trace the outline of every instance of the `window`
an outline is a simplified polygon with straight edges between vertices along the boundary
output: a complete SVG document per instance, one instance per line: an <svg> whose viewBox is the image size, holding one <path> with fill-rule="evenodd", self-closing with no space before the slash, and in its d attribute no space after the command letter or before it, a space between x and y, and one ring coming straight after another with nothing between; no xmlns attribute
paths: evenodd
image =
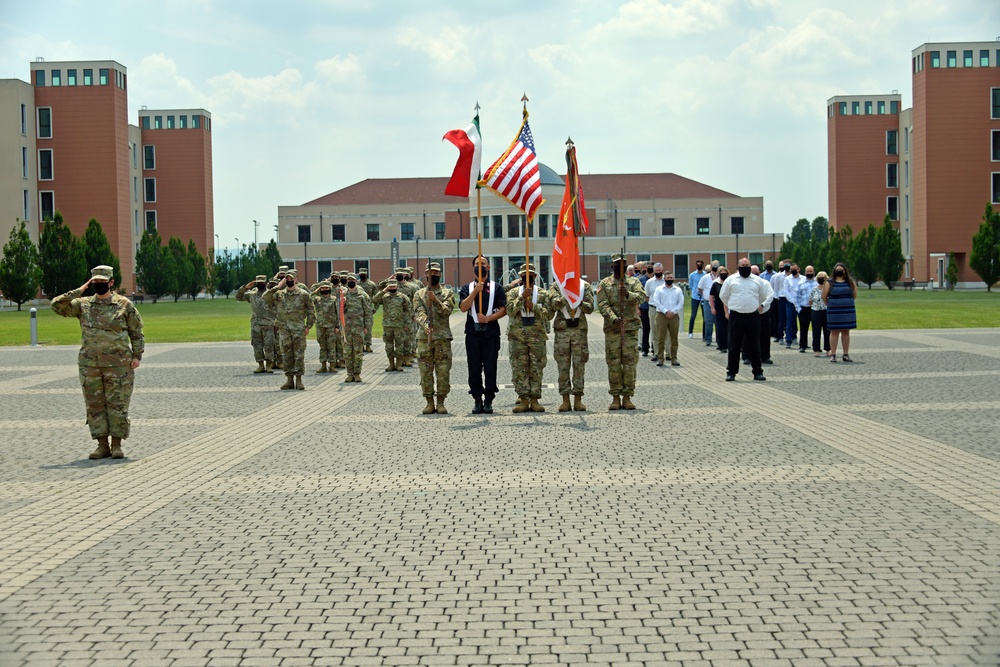
<svg viewBox="0 0 1000 667"><path fill-rule="evenodd" d="M444 222L434 222L435 234L435 240L444 240L446 237L446 227Z"/></svg>
<svg viewBox="0 0 1000 667"><path fill-rule="evenodd" d="M28 160L28 147L22 147L22 177L26 179L29 177Z"/></svg>
<svg viewBox="0 0 1000 667"><path fill-rule="evenodd" d="M897 155L897 130L890 130L886 132L886 155Z"/></svg>
<svg viewBox="0 0 1000 667"><path fill-rule="evenodd" d="M689 258L687 254L676 254L673 256L674 262L673 273L676 280L686 280L689 275Z"/></svg>
<svg viewBox="0 0 1000 667"><path fill-rule="evenodd" d="M144 201L150 203L156 201L156 178L144 178Z"/></svg>
<svg viewBox="0 0 1000 667"><path fill-rule="evenodd" d="M153 232L157 230L157 212L154 210L150 210L145 212L145 232Z"/></svg>
<svg viewBox="0 0 1000 667"><path fill-rule="evenodd" d="M53 153L52 149L40 149L38 152L39 166L38 164L39 176L39 180L53 180Z"/></svg>
<svg viewBox="0 0 1000 667"><path fill-rule="evenodd" d="M904 187L909 187L909 162L904 160Z"/></svg>
<svg viewBox="0 0 1000 667"><path fill-rule="evenodd" d="M46 84L45 70L36 70L35 75L35 85L38 87L44 87Z"/></svg>
<svg viewBox="0 0 1000 667"><path fill-rule="evenodd" d="M898 164L894 163L886 163L886 188L898 188Z"/></svg>
<svg viewBox="0 0 1000 667"><path fill-rule="evenodd" d="M891 221L898 221L898 197L894 196L886 197L887 205L887 212Z"/></svg>
<svg viewBox="0 0 1000 667"><path fill-rule="evenodd" d="M877 112L880 116L885 114L885 101L878 101L877 106Z"/></svg>
<svg viewBox="0 0 1000 667"><path fill-rule="evenodd" d="M856 101L852 102L852 115L859 115L860 113L860 101Z"/></svg>
<svg viewBox="0 0 1000 667"><path fill-rule="evenodd" d="M991 95L992 104L991 113L991 119L1000 119L1000 88L991 88Z"/></svg>
<svg viewBox="0 0 1000 667"><path fill-rule="evenodd" d="M989 50L980 50L980 67L989 67Z"/></svg>
<svg viewBox="0 0 1000 667"><path fill-rule="evenodd" d="M188 119L187 115L179 115L179 129L187 129L188 125Z"/></svg>
<svg viewBox="0 0 1000 667"><path fill-rule="evenodd" d="M908 255L910 252L910 229L906 227L905 232L905 253Z"/></svg>
<svg viewBox="0 0 1000 667"><path fill-rule="evenodd" d="M598 255L598 261L599 265L598 269L600 277L612 275L613 272L612 255Z"/></svg>
<svg viewBox="0 0 1000 667"><path fill-rule="evenodd" d="M706 217L702 218L701 217L696 219L696 233L699 235L706 235L710 233L710 219Z"/></svg>
<svg viewBox="0 0 1000 667"><path fill-rule="evenodd" d="M331 227L331 242L346 242L346 226L343 224L332 224Z"/></svg>
<svg viewBox="0 0 1000 667"><path fill-rule="evenodd" d="M493 229L493 236L496 240L502 238L502 226L503 220L501 215L492 215Z"/></svg>
<svg viewBox="0 0 1000 667"><path fill-rule="evenodd" d="M414 241L414 223L401 223L400 240L403 241Z"/></svg>
<svg viewBox="0 0 1000 667"><path fill-rule="evenodd" d="M991 130L991 144L992 148L991 153L991 161L1000 161L1000 130Z"/></svg>
<svg viewBox="0 0 1000 667"><path fill-rule="evenodd" d="M83 85L88 86L93 85L93 69L83 69Z"/></svg>
<svg viewBox="0 0 1000 667"><path fill-rule="evenodd" d="M840 102L839 107L839 115L843 116L847 115L847 103L845 102Z"/></svg>
<svg viewBox="0 0 1000 667"><path fill-rule="evenodd" d="M366 224L366 237L367 241L379 241L380 237L379 224Z"/></svg>
<svg viewBox="0 0 1000 667"><path fill-rule="evenodd" d="M540 238L544 238L548 236L549 224L549 214L539 214L536 219L537 235Z"/></svg>
<svg viewBox="0 0 1000 667"><path fill-rule="evenodd" d="M29 190L25 189L23 192L23 220L28 221L30 220L30 199Z"/></svg>
<svg viewBox="0 0 1000 667"><path fill-rule="evenodd" d="M865 115L872 115L872 102L870 101L865 101Z"/></svg>
<svg viewBox="0 0 1000 667"><path fill-rule="evenodd" d="M940 68L940 51L930 51L931 68Z"/></svg>
<svg viewBox="0 0 1000 667"><path fill-rule="evenodd" d="M132 157L132 163L133 169L138 169L138 155L137 157L138 149L138 145L130 143L130 153Z"/></svg>
<svg viewBox="0 0 1000 667"><path fill-rule="evenodd" d="M172 115L168 115L167 118L167 126L166 124L167 129L175 129L175 117Z"/></svg>
<svg viewBox="0 0 1000 667"><path fill-rule="evenodd" d="M133 201L138 203L138 177L133 176Z"/></svg>
<svg viewBox="0 0 1000 667"><path fill-rule="evenodd" d="M155 170L155 146L151 145L145 145L143 148L143 168L146 170Z"/></svg>
<svg viewBox="0 0 1000 667"><path fill-rule="evenodd" d="M731 233L735 235L736 234L743 234L745 233L744 229L745 221L744 217L731 217Z"/></svg>
<svg viewBox="0 0 1000 667"><path fill-rule="evenodd" d="M909 195L904 195L904 220L909 221L910 217L910 212ZM909 232L909 229L907 229L907 236ZM907 253L909 251L907 245Z"/></svg>
<svg viewBox="0 0 1000 667"><path fill-rule="evenodd" d="M54 219L55 208L54 203L54 192L50 191L41 191L39 193L40 207L39 205L40 220L47 221Z"/></svg>
<svg viewBox="0 0 1000 667"><path fill-rule="evenodd" d="M297 225L297 241L300 243L306 243L311 242L311 225Z"/></svg>
<svg viewBox="0 0 1000 667"><path fill-rule="evenodd" d="M139 236L139 211L134 209L134 236Z"/></svg>
<svg viewBox="0 0 1000 667"><path fill-rule="evenodd" d="M636 218L627 218L627 236L640 236L640 219Z"/></svg>
<svg viewBox="0 0 1000 667"><path fill-rule="evenodd" d="M38 128L37 131L37 137L43 139L48 139L52 138L52 112L51 108L45 107L41 107L37 109Z"/></svg>
<svg viewBox="0 0 1000 667"><path fill-rule="evenodd" d="M162 116L155 116L154 119L154 129L158 129L156 130L162 129L163 125Z"/></svg>
<svg viewBox="0 0 1000 667"><path fill-rule="evenodd" d="M370 267L369 264L369 260L354 260L354 273L357 274L363 272L369 272Z"/></svg>
<svg viewBox="0 0 1000 667"><path fill-rule="evenodd" d="M751 264L752 265L756 265L761 269L764 265L764 252L752 252L748 254L748 258Z"/></svg>
<svg viewBox="0 0 1000 667"><path fill-rule="evenodd" d="M141 128L147 130L151 128L150 120L150 116L144 116L140 118L141 122Z"/></svg>
<svg viewBox="0 0 1000 667"><path fill-rule="evenodd" d="M109 81L109 70L106 68L100 68L99 71L99 85L103 86L108 85Z"/></svg>
<svg viewBox="0 0 1000 667"><path fill-rule="evenodd" d="M61 85L61 70L57 69L53 69L51 72L51 85L54 87Z"/></svg>
<svg viewBox="0 0 1000 667"><path fill-rule="evenodd" d="M893 99L890 103L890 114L895 115L899 113L899 102Z"/></svg>
<svg viewBox="0 0 1000 667"><path fill-rule="evenodd" d="M973 67L973 50L963 50L963 67Z"/></svg>
<svg viewBox="0 0 1000 667"><path fill-rule="evenodd" d="M652 260L652 255L647 253L648 254L636 254L635 259L635 263L644 262L650 263Z"/></svg>
<svg viewBox="0 0 1000 667"><path fill-rule="evenodd" d="M544 254L538 257L538 264L537 268L539 277L543 285L549 285L551 280L550 270L551 256Z"/></svg>
<svg viewBox="0 0 1000 667"><path fill-rule="evenodd" d="M332 272L332 261L329 260L317 261L317 277L321 280L329 278L329 277Z"/></svg>
<svg viewBox="0 0 1000 667"><path fill-rule="evenodd" d="M191 121L192 119L192 123L191 128L196 129L200 128L200 124L201 116L199 115L193 115Z"/></svg>
<svg viewBox="0 0 1000 667"><path fill-rule="evenodd" d="M991 174L992 180L992 187L991 191L992 193L991 202L994 204L1000 203L1000 173L995 172Z"/></svg>
<svg viewBox="0 0 1000 667"><path fill-rule="evenodd" d="M711 253L711 262L718 262L720 266L725 266L726 262L726 253Z"/></svg>
<svg viewBox="0 0 1000 667"><path fill-rule="evenodd" d="M206 117L205 122L205 128L207 132L212 130L211 129L211 119Z"/></svg>
<svg viewBox="0 0 1000 667"><path fill-rule="evenodd" d="M520 221L521 215L507 215L507 234L508 238L517 238L521 236L520 231Z"/></svg>
<svg viewBox="0 0 1000 667"><path fill-rule="evenodd" d="M77 69L67 69L67 86L77 86Z"/></svg>
<svg viewBox="0 0 1000 667"><path fill-rule="evenodd" d="M26 128L27 130L26 121L26 107L25 103L20 105L21 117L21 135L26 137Z"/></svg>
<svg viewBox="0 0 1000 667"><path fill-rule="evenodd" d="M661 218L661 235L666 236L671 236L675 235L675 218Z"/></svg>
<svg viewBox="0 0 1000 667"><path fill-rule="evenodd" d="M953 50L949 50L946 55L947 59L947 68L953 68L957 66L957 52Z"/></svg>
<svg viewBox="0 0 1000 667"><path fill-rule="evenodd" d="M909 153L910 133L909 128L903 130L904 149L904 153L907 154Z"/></svg>

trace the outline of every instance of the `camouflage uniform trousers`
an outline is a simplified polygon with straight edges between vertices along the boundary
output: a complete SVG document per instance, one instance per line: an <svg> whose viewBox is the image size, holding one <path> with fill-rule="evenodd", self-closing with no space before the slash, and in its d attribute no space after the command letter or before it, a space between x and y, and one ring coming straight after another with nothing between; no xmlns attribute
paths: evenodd
<svg viewBox="0 0 1000 667"><path fill-rule="evenodd" d="M316 338L319 345L319 361L322 363L334 363L336 359L336 348L338 343L342 346L342 339L339 328L332 327L316 326Z"/></svg>
<svg viewBox="0 0 1000 667"><path fill-rule="evenodd" d="M367 333L365 335L365 345L370 348L372 341L373 318L374 320L373 314L366 317L365 328L367 329Z"/></svg>
<svg viewBox="0 0 1000 667"><path fill-rule="evenodd" d="M273 352L274 356L274 364L281 366L283 366L282 361L282 349L280 339L280 328L277 324L272 327Z"/></svg>
<svg viewBox="0 0 1000 667"><path fill-rule="evenodd" d="M540 340L530 343L517 340L509 340L509 352L512 369L512 380L518 397L523 397L540 399L543 370L547 362L547 356L545 340Z"/></svg>
<svg viewBox="0 0 1000 667"><path fill-rule="evenodd" d="M251 343L254 349L255 361L260 362L266 361L273 362L275 359L275 339L274 328L272 324L260 325L251 325Z"/></svg>
<svg viewBox="0 0 1000 667"><path fill-rule="evenodd" d="M639 359L637 331L626 331L624 338L617 332L605 333L606 360L608 368L609 394L613 396L622 395L635 396L636 367Z"/></svg>
<svg viewBox="0 0 1000 667"><path fill-rule="evenodd" d="M79 375L84 395L88 425L93 439L105 436L118 437L124 439L128 438L130 429L128 410L134 382L134 370L128 366L99 367L87 366L79 366Z"/></svg>
<svg viewBox="0 0 1000 667"><path fill-rule="evenodd" d="M343 347L343 354L347 373L350 375L360 376L364 357L364 335L362 327L352 327L348 326Z"/></svg>
<svg viewBox="0 0 1000 667"><path fill-rule="evenodd" d="M424 338L419 341L417 347L421 386L423 396L427 398L435 396L442 398L447 397L450 392L450 372L452 364L452 340L434 340L430 343ZM435 393L435 374L437 379L437 390Z"/></svg>
<svg viewBox="0 0 1000 667"><path fill-rule="evenodd" d="M559 382L559 391L560 395L575 394L583 394L585 383L585 365L589 360L588 333L586 329L575 328L555 331L554 350L554 357L557 363Z"/></svg>
<svg viewBox="0 0 1000 667"><path fill-rule="evenodd" d="M389 326L384 326L382 337L387 358L391 360L394 357L402 357L404 354L403 332L405 327Z"/></svg>
<svg viewBox="0 0 1000 667"><path fill-rule="evenodd" d="M297 328L281 327L280 337L283 365L282 369L285 374L302 375L304 371L304 359L306 347L306 337L304 328Z"/></svg>

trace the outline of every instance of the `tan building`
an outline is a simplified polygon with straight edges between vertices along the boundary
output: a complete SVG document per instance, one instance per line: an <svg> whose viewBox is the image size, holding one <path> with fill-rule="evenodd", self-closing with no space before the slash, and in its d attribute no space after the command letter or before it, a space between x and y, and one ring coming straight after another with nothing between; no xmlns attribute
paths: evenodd
<svg viewBox="0 0 1000 667"><path fill-rule="evenodd" d="M375 281L391 274L394 246L399 260L422 271L429 258L441 262L445 281L455 285L473 280L472 259L477 253L478 216L475 195L469 200L442 195L447 178L368 179L298 206L278 206L278 247L285 260L296 265L309 283L336 270L355 270L366 266ZM609 273L611 255L624 248L630 259L660 261L682 281L693 268L696 259L716 259L734 265L738 253L760 263L782 246L782 234L765 234L762 197L742 197L672 174L617 174L581 176L591 229L581 243L584 273L591 281ZM483 253L490 258L495 276L509 277L525 260L524 216L520 211L488 190L482 189ZM544 201L528 231L529 254L545 284L551 283L551 259L555 226L565 186L562 176L540 163Z"/></svg>
<svg viewBox="0 0 1000 667"><path fill-rule="evenodd" d="M37 169L35 143L36 134L34 96L33 88L29 83L18 80L0 80L0 154L7 156L0 163L0 247L7 242L11 231L21 220L38 223ZM38 224L28 224L28 229L34 241L38 241Z"/></svg>

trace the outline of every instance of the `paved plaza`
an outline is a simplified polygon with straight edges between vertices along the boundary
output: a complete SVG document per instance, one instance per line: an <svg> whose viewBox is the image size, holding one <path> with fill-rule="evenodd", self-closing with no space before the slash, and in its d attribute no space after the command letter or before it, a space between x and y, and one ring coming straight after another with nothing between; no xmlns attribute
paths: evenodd
<svg viewBox="0 0 1000 667"><path fill-rule="evenodd" d="M306 392L278 391L283 375L255 375L250 344L150 344L137 375L125 460L92 461L74 347L0 348L0 665L350 665L604 663L700 666L999 665L1000 659L1000 339L998 330L858 331L849 365L774 346L766 383L753 382L745 365L735 382L724 382L724 355L696 340L682 339L677 369L640 359L635 412L609 412L603 334L592 316L586 413L557 413L556 362L545 368L544 414L514 414L506 340L501 355L496 415L470 415L461 316L456 316L450 415L423 416L417 368L387 374L380 341L365 359L362 384L343 384L344 374L316 376L318 346L308 342Z"/></svg>

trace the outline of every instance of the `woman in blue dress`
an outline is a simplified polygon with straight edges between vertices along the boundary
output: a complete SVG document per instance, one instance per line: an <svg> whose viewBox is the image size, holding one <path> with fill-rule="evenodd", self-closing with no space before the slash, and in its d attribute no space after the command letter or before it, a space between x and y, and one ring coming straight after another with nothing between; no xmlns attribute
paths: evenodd
<svg viewBox="0 0 1000 667"><path fill-rule="evenodd" d="M853 361L849 355L850 337L850 330L855 329L857 325L855 302L857 295L857 287L846 266L842 263L837 263L834 268L832 281L827 282L823 287L822 297L827 306L827 327L830 332L831 354L831 362L837 362L837 354L838 340L843 340L843 350L842 361L847 362Z"/></svg>

